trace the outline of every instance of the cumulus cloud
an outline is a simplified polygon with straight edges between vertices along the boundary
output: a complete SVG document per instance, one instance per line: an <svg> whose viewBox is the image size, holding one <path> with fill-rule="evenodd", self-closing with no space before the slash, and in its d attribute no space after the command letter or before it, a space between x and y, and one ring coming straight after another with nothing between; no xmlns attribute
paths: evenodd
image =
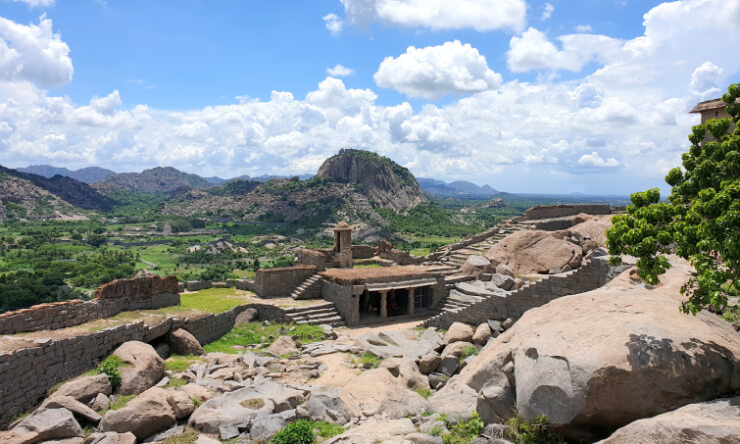
<svg viewBox="0 0 740 444"><path fill-rule="evenodd" d="M546 3L541 17L541 21L545 21L549 19L552 15L555 9L555 8L552 4L548 3Z"/></svg>
<svg viewBox="0 0 740 444"><path fill-rule="evenodd" d="M374 90L356 87L334 76L321 80L304 98L287 91L275 91L267 98L250 98L231 104L176 111L131 104L118 92L103 91L88 103L76 104L70 98L56 96L37 84L15 78L0 77L0 157L8 166L23 166L32 163L55 163L73 167L95 164L126 172L158 165L171 165L187 171L219 176L314 173L324 158L347 146L373 149L412 169L417 176L472 180L510 191L591 192L628 192L660 185L669 169L681 163L680 154L688 148L687 136L698 117L687 113L697 101L695 89L726 87L723 83L740 75L740 59L726 56L740 46L740 28L733 14L715 14L725 3L721 0L687 0L658 6L646 14L644 34L621 42L617 51L591 59L599 64L592 71L570 76L566 82L548 76L529 81L487 82L488 65L483 60L475 71L469 65L479 54L473 47L465 51L476 56L450 61L439 54L407 56L409 51L390 60L414 67L406 73L415 81L406 85L401 76L387 75L397 86L419 94L466 94L462 98L442 104L429 103L416 108L409 103L381 105ZM557 53L566 51L563 39L551 39Z"/></svg>
<svg viewBox="0 0 740 444"><path fill-rule="evenodd" d="M364 26L376 21L392 25L407 27L423 27L437 30L452 29L474 29L478 31L488 31L502 29L508 29L516 31L523 29L526 21L526 4L524 0L459 0L455 1L443 0L340 0L344 7L347 20L355 25Z"/></svg>
<svg viewBox="0 0 740 444"><path fill-rule="evenodd" d="M720 94L719 83L723 73L723 69L711 62L705 62L694 70L691 76L690 87L695 93L703 98L714 95Z"/></svg>
<svg viewBox="0 0 740 444"><path fill-rule="evenodd" d="M333 35L338 35L341 31L343 27L343 22L335 13L330 13L322 17L323 21L324 19L326 29Z"/></svg>
<svg viewBox="0 0 740 444"><path fill-rule="evenodd" d="M334 77L342 77L349 76L353 75L355 71L340 64L338 64L333 67L326 70L327 74Z"/></svg>
<svg viewBox="0 0 740 444"><path fill-rule="evenodd" d="M0 16L0 79L13 81L22 80L32 82L42 87L57 87L71 81L73 73L73 67L68 45L62 41L60 35L52 32L52 20L42 15L38 24L22 25Z"/></svg>
<svg viewBox="0 0 740 444"><path fill-rule="evenodd" d="M469 44L464 44L456 40L439 45L422 48L409 47L405 53L397 57L388 57L383 60L374 76L375 83L380 87L393 88L411 97L422 97L433 100L448 94L457 95L467 94L497 88L502 84L502 77L488 67L485 57Z"/></svg>
<svg viewBox="0 0 740 444"><path fill-rule="evenodd" d="M578 164L584 166L601 167L599 168L610 167L616 167L620 166L620 162L613 158L603 159L595 150L589 154L585 154L579 159Z"/></svg>
<svg viewBox="0 0 740 444"><path fill-rule="evenodd" d="M544 69L580 72L587 63L597 60L605 63L617 59L621 51L622 41L607 36L590 34L572 34L558 37L563 49L559 49L548 38L544 33L534 28L530 28L520 36L512 37L507 55L507 62L510 70L514 72L524 72Z"/></svg>
<svg viewBox="0 0 740 444"><path fill-rule="evenodd" d="M592 28L590 25L586 24L584 25L577 25L575 28L576 32L581 33L588 33L592 32Z"/></svg>

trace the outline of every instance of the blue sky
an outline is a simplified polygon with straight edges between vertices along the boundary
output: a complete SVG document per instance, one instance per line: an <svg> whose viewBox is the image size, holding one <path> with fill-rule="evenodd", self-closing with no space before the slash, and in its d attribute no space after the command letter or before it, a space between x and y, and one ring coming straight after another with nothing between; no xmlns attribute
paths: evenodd
<svg viewBox="0 0 740 444"><path fill-rule="evenodd" d="M740 0L683 0L676 2L624 0L461 0L454 9L443 0L340 0L278 1L0 0L0 127L0 163L13 167L44 163L75 168L94 164L125 172L164 164L206 175L314 173L322 160L344 146L373 149L409 167L416 175L450 180L464 179L510 191L624 193L661 184L665 171L679 163L688 132L697 119L686 114L696 101L716 96L738 77L739 63L723 56L740 44ZM326 70L339 64L351 71L350 75Z"/></svg>

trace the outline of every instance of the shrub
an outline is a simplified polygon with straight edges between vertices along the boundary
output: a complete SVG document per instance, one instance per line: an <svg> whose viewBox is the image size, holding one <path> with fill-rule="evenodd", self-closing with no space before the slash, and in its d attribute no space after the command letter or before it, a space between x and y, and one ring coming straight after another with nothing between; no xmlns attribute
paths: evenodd
<svg viewBox="0 0 740 444"><path fill-rule="evenodd" d="M272 439L273 444L311 444L315 443L313 432L313 426L311 422L306 420L298 420L288 425L276 434Z"/></svg>
<svg viewBox="0 0 740 444"><path fill-rule="evenodd" d="M553 431L548 418L544 415L539 416L530 421L523 418L517 413L514 417L510 419L507 423L509 430L509 434L508 438L513 440L518 444L562 444L566 442Z"/></svg>
<svg viewBox="0 0 740 444"><path fill-rule="evenodd" d="M118 389L120 386L122 381L121 376L119 369L120 367L124 366L124 362L118 357L113 355L105 359L100 365L98 369L100 373L106 374L114 390Z"/></svg>

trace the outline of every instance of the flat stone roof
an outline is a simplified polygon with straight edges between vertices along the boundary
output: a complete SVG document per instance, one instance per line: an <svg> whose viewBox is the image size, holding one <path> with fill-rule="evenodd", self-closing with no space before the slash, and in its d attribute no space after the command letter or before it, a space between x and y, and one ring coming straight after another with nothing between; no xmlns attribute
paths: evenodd
<svg viewBox="0 0 740 444"><path fill-rule="evenodd" d="M318 273L324 278L343 285L347 285L364 284L370 282L387 282L397 280L408 280L412 278L421 278L439 274L445 267L418 265L409 265L405 266L382 267L372 268L360 268L344 269L334 268Z"/></svg>

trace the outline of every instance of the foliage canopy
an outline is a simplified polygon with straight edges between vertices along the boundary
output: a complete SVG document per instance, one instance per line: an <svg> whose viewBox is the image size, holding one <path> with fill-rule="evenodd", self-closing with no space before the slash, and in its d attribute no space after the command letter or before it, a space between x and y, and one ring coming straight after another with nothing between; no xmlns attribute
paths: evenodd
<svg viewBox="0 0 740 444"><path fill-rule="evenodd" d="M684 312L694 314L708 306L720 311L726 307L728 297L740 294L738 279L740 272L740 124L740 105L736 101L740 95L740 84L732 84L722 98L727 105L726 110L731 118L709 120L703 125L694 126L690 136L691 148L682 155L683 168L676 167L667 174L666 182L673 188L667 202L661 202L658 188L631 195L631 204L627 208L627 214L613 217L613 226L607 231L607 245L616 262L625 254L637 257L640 277L650 284L657 284L659 276L671 266L664 254L673 253L690 261L697 271L682 287L682 294L687 297L681 308Z"/></svg>

